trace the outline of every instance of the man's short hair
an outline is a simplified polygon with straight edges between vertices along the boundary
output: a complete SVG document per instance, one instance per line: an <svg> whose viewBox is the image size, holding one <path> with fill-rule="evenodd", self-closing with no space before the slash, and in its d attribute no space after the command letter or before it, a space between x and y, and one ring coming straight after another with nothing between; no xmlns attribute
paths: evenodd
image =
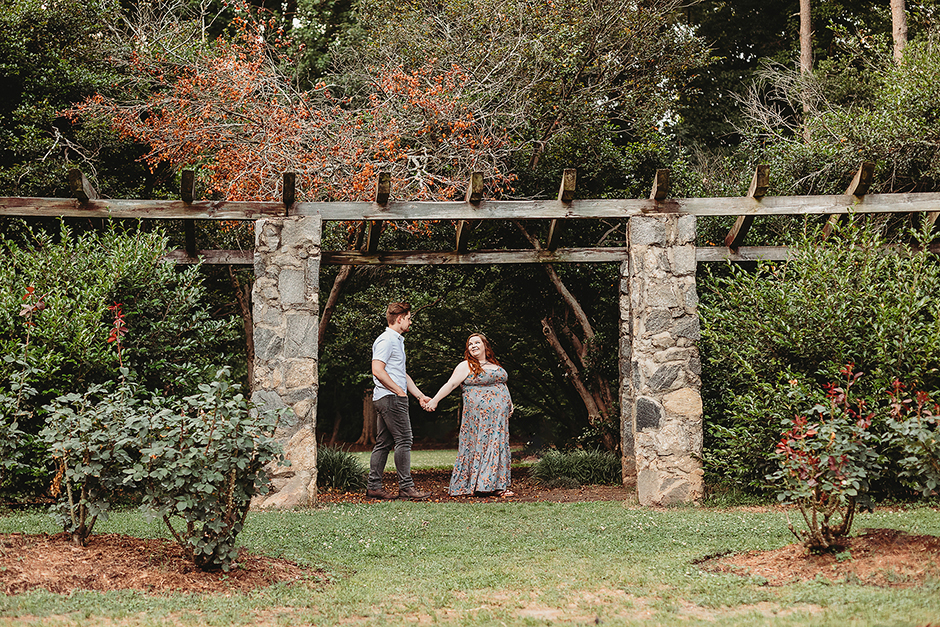
<svg viewBox="0 0 940 627"><path fill-rule="evenodd" d="M389 326L393 325L399 316L407 314L410 312L411 308L410 304L403 302L393 302L388 305L386 313L386 318Z"/></svg>

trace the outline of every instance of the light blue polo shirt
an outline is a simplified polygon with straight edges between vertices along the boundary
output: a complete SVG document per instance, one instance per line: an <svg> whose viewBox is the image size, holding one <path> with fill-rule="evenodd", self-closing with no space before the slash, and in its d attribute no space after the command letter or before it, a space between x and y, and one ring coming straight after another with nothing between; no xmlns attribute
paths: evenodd
<svg viewBox="0 0 940 627"><path fill-rule="evenodd" d="M372 359L382 361L385 365L386 371L394 382L407 392L406 361L403 335L388 327L373 343ZM395 393L381 384L377 378L373 377L374 384L373 401Z"/></svg>

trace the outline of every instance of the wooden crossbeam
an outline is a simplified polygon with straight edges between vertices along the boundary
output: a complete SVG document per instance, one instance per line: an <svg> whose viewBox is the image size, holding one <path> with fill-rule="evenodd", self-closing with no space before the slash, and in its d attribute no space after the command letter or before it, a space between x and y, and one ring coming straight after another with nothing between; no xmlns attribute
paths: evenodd
<svg viewBox="0 0 940 627"><path fill-rule="evenodd" d="M180 194L181 200L185 203L190 204L194 201L195 185L195 172L192 170L184 170L181 173ZM185 250L191 257L195 257L197 253L196 241L195 224L195 220L184 220L184 227Z"/></svg>
<svg viewBox="0 0 940 627"><path fill-rule="evenodd" d="M650 199L658 202L662 202L668 197L671 183L671 173L669 169L658 169L655 175L651 192Z"/></svg>
<svg viewBox="0 0 940 627"><path fill-rule="evenodd" d="M747 215L738 217L735 223L725 238L724 242L726 246L735 251L741 246L748 232L752 225L754 217L753 215ZM769 184L769 165L758 165L755 169L748 192L747 197L760 201L766 194Z"/></svg>
<svg viewBox="0 0 940 627"><path fill-rule="evenodd" d="M465 195L465 201L474 207L478 206L483 197L484 189L484 181L482 172L473 172L468 183L467 191ZM455 252L462 253L466 252L468 244L470 231L472 230L473 222L466 220L461 220L457 222L456 233Z"/></svg>
<svg viewBox="0 0 940 627"><path fill-rule="evenodd" d="M378 249L379 238L384 224L384 220L372 220L367 222L362 252L366 254L374 254ZM375 205L383 208L388 204L391 194L391 172L380 172L377 178L375 200Z"/></svg>
<svg viewBox="0 0 940 627"><path fill-rule="evenodd" d="M427 202L391 201L383 207L371 202L297 202L292 215L320 216L324 221L407 220L603 219L620 219L643 213L656 214L683 214L701 216L744 215L819 215L858 213L926 213L940 211L940 192L918 193L869 194L859 198L840 195L814 196L765 196L759 204L746 197L680 198L658 202L647 199L577 199L567 205L556 200L483 200L477 207L461 202ZM46 216L157 219L253 220L258 218L283 216L283 204L279 201L226 201L204 200L188 204L178 200L141 200L113 199L91 200L82 206L75 198L0 197L0 214L30 217Z"/></svg>
<svg viewBox="0 0 940 627"><path fill-rule="evenodd" d="M574 199L577 177L577 169L565 169L562 175L557 200L562 203L566 204L570 204ZM553 251L557 249L560 237L559 236L561 222L557 219L553 219L550 223L546 246L546 250Z"/></svg>
<svg viewBox="0 0 940 627"><path fill-rule="evenodd" d="M282 198L283 205L285 209L285 215L291 215L292 208L296 201L296 172L284 172L283 175Z"/></svg>
<svg viewBox="0 0 940 627"><path fill-rule="evenodd" d="M79 169L70 169L68 173L68 178L70 190L72 197L77 199L80 203L85 204L92 200L99 200L99 195L91 183Z"/></svg>
<svg viewBox="0 0 940 627"><path fill-rule="evenodd" d="M875 164L871 162L862 162L853 179L846 190L845 195L849 196L862 197L866 195L872 183ZM842 217L839 215L831 215L824 227L822 235L823 239L828 238L836 225Z"/></svg>

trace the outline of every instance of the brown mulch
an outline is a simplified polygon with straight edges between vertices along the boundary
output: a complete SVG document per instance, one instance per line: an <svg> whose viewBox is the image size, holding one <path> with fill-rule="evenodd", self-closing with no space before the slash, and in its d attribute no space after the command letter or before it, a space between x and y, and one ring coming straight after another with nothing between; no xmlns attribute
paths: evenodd
<svg viewBox="0 0 940 627"><path fill-rule="evenodd" d="M761 578L771 587L820 578L834 582L885 587L911 587L921 585L928 580L940 578L940 537L925 535L910 535L902 531L891 529L864 529L856 536L848 538L841 553L808 554L801 544L793 544L774 550L748 552L703 560L700 565L705 571L730 573Z"/></svg>
<svg viewBox="0 0 940 627"><path fill-rule="evenodd" d="M450 470L413 470L412 475L416 486L419 490L432 492L428 502L550 502L619 501L636 502L635 491L632 486L626 488L621 485L591 485L574 488L546 488L528 477L526 469L513 468L510 490L515 494L511 496L486 495L478 496L461 496L453 497L448 494ZM364 491L352 493L344 491L326 489L319 491L318 497L320 501L328 503L351 503L376 502L378 499L366 498ZM394 472L386 472L384 476L384 486L389 492L397 493L397 479Z"/></svg>
<svg viewBox="0 0 940 627"><path fill-rule="evenodd" d="M204 572L187 560L178 544L164 539L140 539L117 534L93 534L85 547L73 545L69 534L59 533L54 535L0 534L0 589L9 596L40 587L55 593L68 593L77 589L103 591L123 589L134 589L157 594L169 592L219 593L226 594L239 593L281 582L316 581L326 580L322 572L300 566L287 560L253 555L242 550L235 566L228 572Z"/></svg>

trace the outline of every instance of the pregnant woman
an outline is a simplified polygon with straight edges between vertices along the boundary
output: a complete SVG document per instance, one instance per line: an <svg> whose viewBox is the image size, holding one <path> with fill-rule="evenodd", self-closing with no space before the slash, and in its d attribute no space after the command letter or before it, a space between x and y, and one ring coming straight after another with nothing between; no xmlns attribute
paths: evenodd
<svg viewBox="0 0 940 627"><path fill-rule="evenodd" d="M458 386L462 386L463 411L459 437L458 453L450 481L449 492L451 496L497 494L501 496L514 496L510 489L510 457L508 420L514 409L507 385L508 374L499 364L485 335L477 333L468 338L465 349L465 360L458 364L450 378L430 401L422 404L427 411L434 411L440 401Z"/></svg>

